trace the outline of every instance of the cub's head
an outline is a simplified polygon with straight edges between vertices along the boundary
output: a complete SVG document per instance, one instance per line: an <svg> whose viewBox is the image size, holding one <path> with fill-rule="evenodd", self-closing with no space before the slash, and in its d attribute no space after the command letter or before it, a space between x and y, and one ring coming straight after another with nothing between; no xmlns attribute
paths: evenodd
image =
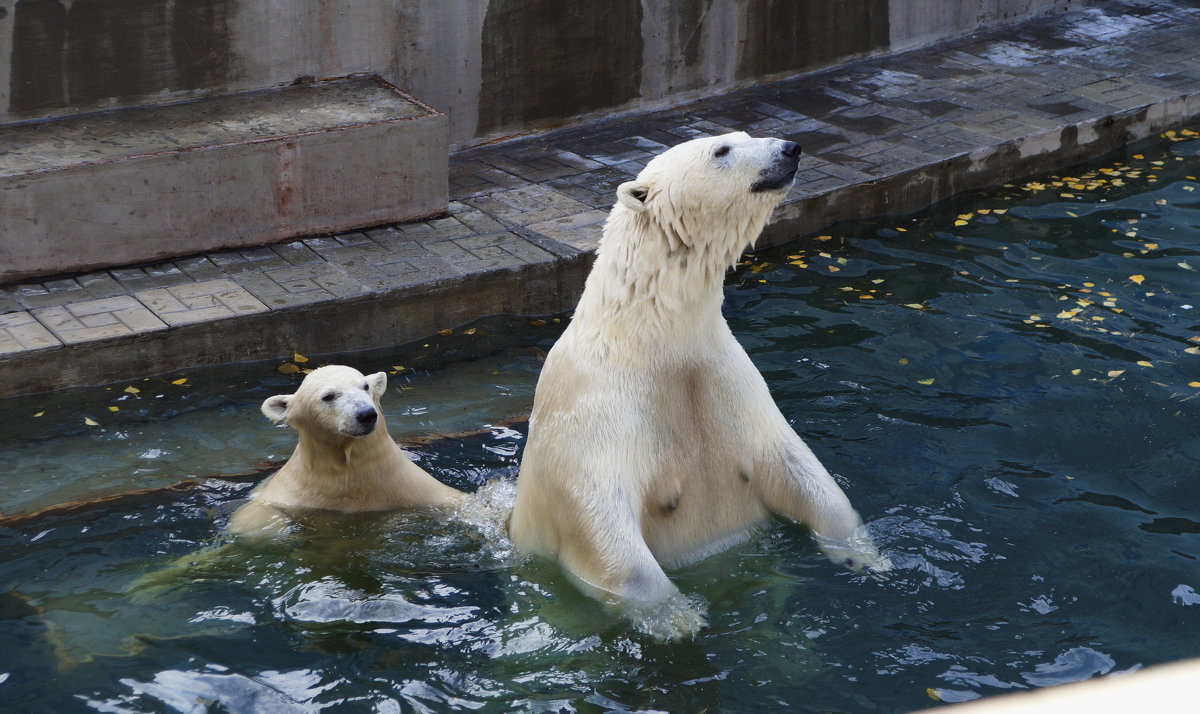
<svg viewBox="0 0 1200 714"><path fill-rule="evenodd" d="M348 366L332 365L319 368L307 375L297 391L293 394L272 396L263 402L262 409L265 416L275 422L283 422L299 430L331 436L359 438L372 434L380 422L379 400L386 388L387 376L383 371L367 376Z"/></svg>
<svg viewBox="0 0 1200 714"><path fill-rule="evenodd" d="M735 240L738 253L756 238L773 210L791 186L800 156L800 146L793 142L770 138L753 138L742 131L719 136L696 139L674 146L651 160L635 180L622 184L617 191L618 206L642 215L667 233L673 249L699 247L699 243L717 240Z"/></svg>

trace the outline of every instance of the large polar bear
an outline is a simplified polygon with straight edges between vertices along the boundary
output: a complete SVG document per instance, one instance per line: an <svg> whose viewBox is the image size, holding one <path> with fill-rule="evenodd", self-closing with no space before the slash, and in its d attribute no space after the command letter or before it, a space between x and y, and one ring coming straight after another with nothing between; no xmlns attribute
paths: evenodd
<svg viewBox="0 0 1200 714"><path fill-rule="evenodd" d="M777 408L760 373L732 334L721 313L724 273L755 240L793 181L801 148L795 143L735 133L685 142L652 159L636 179L620 186L573 321L549 353L538 380L509 534L519 548L556 557L595 597L636 609L679 599L677 589L663 570L699 560L745 537L749 529L776 515L807 524L829 557L857 568L885 568L847 497ZM703 624L702 613L667 625L668 635L690 631Z"/></svg>
<svg viewBox="0 0 1200 714"><path fill-rule="evenodd" d="M379 511L418 506L449 506L459 504L466 494L443 484L412 462L389 436L379 401L386 389L387 375L381 372L366 376L349 366L333 365L321 367L308 374L294 394L272 396L263 402L262 411L270 420L286 423L297 431L300 439L292 455L280 470L255 489L250 500L232 515L229 530L244 534L276 531L286 520L286 512L292 509L319 509L346 512Z"/></svg>

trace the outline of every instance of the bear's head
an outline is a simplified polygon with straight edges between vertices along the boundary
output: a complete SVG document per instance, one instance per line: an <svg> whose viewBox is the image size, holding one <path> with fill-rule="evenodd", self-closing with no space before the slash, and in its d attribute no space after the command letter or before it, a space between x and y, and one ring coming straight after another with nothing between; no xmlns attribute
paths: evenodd
<svg viewBox="0 0 1200 714"><path fill-rule="evenodd" d="M383 372L365 376L357 370L347 366L331 365L319 368L307 375L296 392L292 394L272 396L263 402L262 409L265 416L275 422L283 422L302 432L325 437L359 438L367 436L374 432L381 419L379 400L386 389L387 375Z"/></svg>
<svg viewBox="0 0 1200 714"><path fill-rule="evenodd" d="M758 236L773 210L791 186L799 162L800 146L794 142L771 138L753 138L743 132L694 139L675 146L652 159L635 180L619 185L614 213L622 208L655 225L666 236L671 250L696 249L719 252L731 262Z"/></svg>

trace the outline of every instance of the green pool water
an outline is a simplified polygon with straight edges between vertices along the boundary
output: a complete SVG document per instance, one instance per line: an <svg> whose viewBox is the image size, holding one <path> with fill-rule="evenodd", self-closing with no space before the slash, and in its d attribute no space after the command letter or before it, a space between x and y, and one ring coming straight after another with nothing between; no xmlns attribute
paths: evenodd
<svg viewBox="0 0 1200 714"><path fill-rule="evenodd" d="M6 465L0 498L0 703L9 711L199 712L326 711L727 711L896 712L1093 677L1200 654L1200 141L1178 134L1062 174L959 196L917 215L848 223L748 257L729 278L724 311L788 418L843 486L896 568L881 580L859 576L827 563L802 527L775 523L733 549L672 574L683 591L706 601L711 626L691 642L657 643L576 592L554 566L515 554L503 531L540 360L565 322L496 319L395 349L336 358L362 369L394 372L384 404L392 431L434 475L478 494L454 519L415 513L344 517L312 513L285 542L256 545L225 540L219 528L267 465L288 455L295 436L264 421L257 404L298 384L274 362L182 372L128 383L0 402L0 430ZM131 584L186 557L202 561L155 589L130 590Z"/></svg>

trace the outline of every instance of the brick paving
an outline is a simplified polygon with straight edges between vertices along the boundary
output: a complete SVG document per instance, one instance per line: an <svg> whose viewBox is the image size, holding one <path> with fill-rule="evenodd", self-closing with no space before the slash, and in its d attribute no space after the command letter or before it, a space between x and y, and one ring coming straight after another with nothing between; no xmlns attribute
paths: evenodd
<svg viewBox="0 0 1200 714"><path fill-rule="evenodd" d="M657 111L594 122L460 152L450 157L448 215L428 220L110 270L0 287L0 368L20 367L30 390L67 386L54 363L80 359L70 348L158 335L178 343L177 354L195 364L230 356L202 352L216 330L244 330L247 319L278 312L278 335L266 334L244 360L306 351L291 328L311 314L326 322L343 305L348 316L373 302L429 313L424 320L405 314L390 320L388 344L417 339L436 320L464 320L500 311L472 291L481 279L495 278L510 291L541 294L541 300L512 303L569 310L577 296L580 280L563 276L561 267L593 253L617 185L635 176L652 156L685 139L736 130L797 140L805 149L795 184L765 235L767 242L801 236L833 222L875 213L912 211L957 190L1000 183L1031 173L1053 170L1200 117L1200 7L1184 0L1107 0L1080 11L1054 15L909 52L862 61ZM76 370L72 379L99 382L134 376ZM380 344L346 331L342 350ZM180 330L200 325L211 331L203 340ZM0 394L22 393L11 385Z"/></svg>

